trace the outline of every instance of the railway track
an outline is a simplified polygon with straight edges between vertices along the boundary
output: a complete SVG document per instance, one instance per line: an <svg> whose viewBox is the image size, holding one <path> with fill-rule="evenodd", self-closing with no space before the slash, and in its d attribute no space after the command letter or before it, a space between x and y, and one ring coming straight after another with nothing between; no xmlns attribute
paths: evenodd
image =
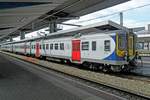
<svg viewBox="0 0 150 100"><path fill-rule="evenodd" d="M56 63L50 63L50 62L37 59L24 56L20 55L16 55L11 53L5 52L1 52L3 53L20 59L26 61L33 63L37 65L39 65L46 68L54 70L58 72L80 78L81 79L83 79L87 81L97 83L95 84L100 84L104 86L110 87L117 90L125 92L126 94L129 93L129 94L137 96L142 98L149 99L150 99L150 82L145 80L148 80L146 79L141 79L127 76L127 77L111 75L106 74L102 73L99 73L91 71L84 70L72 67L69 67L69 66Z"/></svg>
<svg viewBox="0 0 150 100"><path fill-rule="evenodd" d="M91 70L95 72L96 73L107 74L118 77L125 78L129 79L142 81L150 83L150 77L148 76L141 75L136 73L130 72L126 73L128 72L117 72L119 73L113 72L109 72L105 73L101 70L95 69L86 68L81 65L72 64L70 65L69 66L81 69L82 70L84 70L91 71ZM67 65L67 63L63 63L60 61L56 61L47 59L48 61L53 62L58 64L62 64Z"/></svg>
<svg viewBox="0 0 150 100"><path fill-rule="evenodd" d="M126 75L120 74L121 76L120 77L129 79L134 80L142 81L146 82L150 84L150 77L142 75L129 73L130 74L124 74Z"/></svg>

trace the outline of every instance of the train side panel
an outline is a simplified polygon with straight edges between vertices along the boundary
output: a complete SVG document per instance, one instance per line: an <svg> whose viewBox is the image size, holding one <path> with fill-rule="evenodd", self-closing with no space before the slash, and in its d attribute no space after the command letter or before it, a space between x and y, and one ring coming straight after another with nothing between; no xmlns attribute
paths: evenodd
<svg viewBox="0 0 150 100"><path fill-rule="evenodd" d="M47 56L52 57L60 58L65 59L71 59L71 54L72 50L71 41L72 38L59 38L57 39L53 39L49 40L50 47L50 51L48 51Z"/></svg>
<svg viewBox="0 0 150 100"><path fill-rule="evenodd" d="M119 59L119 58L116 54L116 43L115 36L116 38L116 33L112 33L114 34L101 34L93 35L89 36L91 35L83 36L81 38L81 56L82 62L86 61L89 62L93 62L105 64L120 65L122 65L126 63L126 61Z"/></svg>

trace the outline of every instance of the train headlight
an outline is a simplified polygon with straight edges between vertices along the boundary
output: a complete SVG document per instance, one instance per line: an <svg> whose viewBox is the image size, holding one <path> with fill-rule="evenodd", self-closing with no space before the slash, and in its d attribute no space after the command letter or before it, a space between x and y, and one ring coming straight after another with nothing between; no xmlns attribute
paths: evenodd
<svg viewBox="0 0 150 100"><path fill-rule="evenodd" d="M118 49L117 54L119 57L124 57L125 53L124 55L124 51L119 50Z"/></svg>

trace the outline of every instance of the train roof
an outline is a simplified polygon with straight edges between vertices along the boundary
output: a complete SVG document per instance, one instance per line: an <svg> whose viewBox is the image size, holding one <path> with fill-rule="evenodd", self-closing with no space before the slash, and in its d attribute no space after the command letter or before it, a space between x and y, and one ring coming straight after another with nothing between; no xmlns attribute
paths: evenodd
<svg viewBox="0 0 150 100"><path fill-rule="evenodd" d="M21 42L28 41L39 40L37 39L48 38L58 36L72 36L76 34L81 33L81 34L84 33L90 33L95 32L104 33L104 32L106 33L114 31L119 31L117 30L121 31L120 30L124 31L129 32L128 28L127 28L116 23L112 21L108 20L109 21L104 21L102 22L89 25L76 28L67 30L62 30L57 32L51 33L46 36L41 36L30 39L26 39L18 41L4 43L4 44L8 44Z"/></svg>

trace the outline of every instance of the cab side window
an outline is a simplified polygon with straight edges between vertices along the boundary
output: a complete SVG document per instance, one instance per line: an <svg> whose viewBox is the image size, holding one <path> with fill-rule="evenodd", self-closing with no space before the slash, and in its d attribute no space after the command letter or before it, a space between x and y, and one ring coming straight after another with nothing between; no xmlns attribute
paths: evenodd
<svg viewBox="0 0 150 100"><path fill-rule="evenodd" d="M110 51L110 40L105 40L104 43L104 51Z"/></svg>

